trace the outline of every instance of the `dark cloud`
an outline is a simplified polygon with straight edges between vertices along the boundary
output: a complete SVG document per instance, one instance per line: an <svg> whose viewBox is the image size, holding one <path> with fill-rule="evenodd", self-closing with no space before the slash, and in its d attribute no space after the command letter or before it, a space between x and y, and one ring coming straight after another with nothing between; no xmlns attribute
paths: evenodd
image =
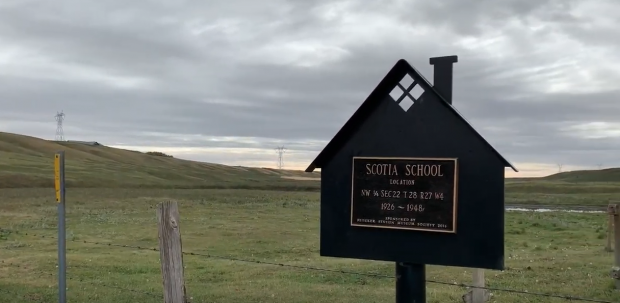
<svg viewBox="0 0 620 303"><path fill-rule="evenodd" d="M562 163L573 166L620 165L613 156L620 148L620 125L616 124L620 95L620 43L612 38L619 24L620 5L612 1L592 3L574 0L518 1L384 1L373 3L366 1L142 1L138 2L67 0L50 2L29 0L0 3L0 117L2 130L49 138L54 137L54 114L61 109L67 113L65 131L67 138L99 141L105 144L164 149L188 158L225 163L274 163L274 146L288 145L290 163L307 164L346 121L398 59L405 58L429 79L433 79L428 57L457 54L460 58L455 68L454 103L470 122L518 167L520 163Z"/></svg>

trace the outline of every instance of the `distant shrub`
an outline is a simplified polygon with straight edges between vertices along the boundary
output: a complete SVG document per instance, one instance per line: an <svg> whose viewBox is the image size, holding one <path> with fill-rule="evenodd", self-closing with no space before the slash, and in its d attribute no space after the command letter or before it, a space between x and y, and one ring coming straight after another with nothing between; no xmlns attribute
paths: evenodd
<svg viewBox="0 0 620 303"><path fill-rule="evenodd" d="M148 152L146 152L146 154L155 156L168 157L173 158L173 156L171 155L166 154L162 152L152 151Z"/></svg>

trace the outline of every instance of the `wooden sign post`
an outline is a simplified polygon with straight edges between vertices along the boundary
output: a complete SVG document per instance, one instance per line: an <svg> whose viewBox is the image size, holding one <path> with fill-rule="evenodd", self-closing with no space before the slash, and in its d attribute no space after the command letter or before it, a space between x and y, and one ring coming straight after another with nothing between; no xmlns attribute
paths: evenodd
<svg viewBox="0 0 620 303"><path fill-rule="evenodd" d="M321 168L321 211L320 252L321 256L389 261L396 262L396 303L426 302L425 269L426 264L503 270L504 266L504 173L506 166L518 171L494 149L452 106L452 69L458 57L450 56L430 59L435 71L433 86L405 60L399 60L379 84L306 170L311 173L315 168Z"/></svg>

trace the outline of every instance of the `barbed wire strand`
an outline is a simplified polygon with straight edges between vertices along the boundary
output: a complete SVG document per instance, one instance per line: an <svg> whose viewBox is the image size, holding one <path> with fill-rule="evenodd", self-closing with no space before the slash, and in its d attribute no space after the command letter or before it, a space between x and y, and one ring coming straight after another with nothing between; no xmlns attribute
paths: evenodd
<svg viewBox="0 0 620 303"><path fill-rule="evenodd" d="M250 263L300 269L335 273L379 278L394 279L394 276L374 273L365 273L342 270L330 269L314 267L288 264L256 260L250 260L203 253L187 252L181 252L185 255L198 256L229 261ZM585 298L568 295L562 295L536 292L532 292L519 290L485 286L485 287L470 285L464 283L448 282L433 280L426 280L427 283L468 288L480 289L505 292L517 294L529 295L562 299L572 301L578 301L600 303L613 303L615 302L598 299ZM157 248L113 243L82 240L71 240L71 242L127 248L152 251L159 251ZM38 234L26 233L18 233L31 236L49 238L55 238L52 236L46 236Z"/></svg>
<svg viewBox="0 0 620 303"><path fill-rule="evenodd" d="M303 266L253 260L248 260L236 258L232 258L200 253L186 252L182 253L186 255L201 256L209 258L214 258L224 260L270 265L292 268L339 273L373 277L394 279L394 276L371 273L352 272L350 271L329 269ZM473 288L498 291L521 294L547 297L578 301L602 303L613 303L613 302L604 300L578 297L567 295L559 295L543 293L524 291L510 289L474 286L462 283L454 283L432 280L426 280L427 283L440 284L450 286L456 286L468 288Z"/></svg>
<svg viewBox="0 0 620 303"><path fill-rule="evenodd" d="M159 298L163 298L163 295L150 292L121 287L114 285L98 282L91 281L80 278L74 278L70 276L66 276L67 279L74 281L78 281L78 282L90 284L95 286L99 286L116 289L126 291L132 292L140 294L147 295ZM0 264L13 267L28 269L28 267L16 263L8 262L3 261L5 260L0 260ZM53 277L56 277L56 274L38 270L33 272L46 275Z"/></svg>

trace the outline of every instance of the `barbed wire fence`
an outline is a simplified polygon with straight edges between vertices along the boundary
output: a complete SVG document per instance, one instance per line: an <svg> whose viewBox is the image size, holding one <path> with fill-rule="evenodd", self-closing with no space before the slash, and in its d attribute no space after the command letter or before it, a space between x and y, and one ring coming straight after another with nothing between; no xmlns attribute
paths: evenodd
<svg viewBox="0 0 620 303"><path fill-rule="evenodd" d="M146 291L132 289L110 284L99 282L90 281L82 278L75 278L68 275L67 279L78 282L83 283L92 284L90 285L98 286L136 293L138 294L151 296L157 298L162 298L161 294L154 293ZM33 269L31 266L23 265L22 264L0 261L3 266L7 266L17 268ZM57 274L43 271L39 270L32 270L31 272L45 276L49 276L55 278Z"/></svg>
<svg viewBox="0 0 620 303"><path fill-rule="evenodd" d="M183 251L182 255L235 262L239 262L301 270L327 272L345 275L353 275L372 278L383 279L395 279L394 275L389 275L377 273L360 272L316 267L247 259L203 253ZM427 283L469 289L483 289L489 291L503 292L531 296L561 299L568 301L577 302L614 303L613 301L591 298L587 298L568 295L534 292L512 289L496 287L480 287L463 283L450 282L434 280L426 280ZM140 290L133 289L107 283L91 281L86 279L73 277L69 275L66 278L72 281L94 285L147 296L160 299L163 298L162 294ZM84 240L66 239L71 242L93 245L159 252L158 248L135 245L114 243L108 240L90 241ZM57 240L57 237L34 232L26 232L15 230L0 229L0 233L8 232L8 234L21 235L37 238ZM35 266L24 265L0 260L0 266L5 267L24 268L31 269ZM18 297L26 294L6 289L0 289L0 291ZM57 274L43 271L35 270L32 273L49 276L54 278Z"/></svg>
<svg viewBox="0 0 620 303"><path fill-rule="evenodd" d="M69 281L92 285L93 286L114 289L123 292L128 292L160 299L163 298L162 294L141 290L133 289L99 281L94 281L83 278L75 277L68 275L67 278ZM0 260L0 269L4 267L15 269L23 269L28 270L30 274L47 277L53 279L57 279L57 273L54 273L38 269L33 265L29 265L12 262L2 259L4 260ZM20 297L27 300L29 302L42 302L49 303L49 300L38 299L32 296L32 290L27 293L0 288L0 291L15 297ZM0 228L0 234L5 234L8 230L9 234L29 236L35 238L54 240L58 239L57 237L33 232L22 232L18 230L9 230ZM0 247L0 249L11 250L18 249L22 247L12 247ZM55 245L58 243L45 243L41 245ZM9 240L7 236L5 235L4 240ZM54 264L57 268L58 264L54 263ZM77 242L79 241L74 241L68 240L72 242ZM13 278L13 275L8 276ZM36 246L37 244L31 245Z"/></svg>

